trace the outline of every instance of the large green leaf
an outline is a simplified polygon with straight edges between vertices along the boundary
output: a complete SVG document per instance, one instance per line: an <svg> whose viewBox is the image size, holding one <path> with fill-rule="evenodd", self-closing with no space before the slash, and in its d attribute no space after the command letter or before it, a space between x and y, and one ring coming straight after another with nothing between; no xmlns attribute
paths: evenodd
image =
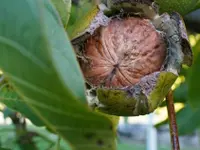
<svg viewBox="0 0 200 150"><path fill-rule="evenodd" d="M6 76L10 79L22 98L38 117L52 130L60 135L65 141L69 141L73 149L84 150L97 150L104 149L110 150L115 149L115 135L111 121L105 117L89 110L86 104L80 103L86 101L84 88L84 82L74 53L57 14L50 4L48 0L19 0L15 1L9 0L2 0L0 7L0 68L2 68Z"/></svg>
<svg viewBox="0 0 200 150"><path fill-rule="evenodd" d="M198 42L193 49L194 53L196 56L195 55L195 60L193 65L189 73L189 79L188 83L189 89L188 87L189 91L189 102L194 109L197 108L197 110L200 106L200 95L199 91L200 87L200 71L199 67L200 63L200 55L199 51L200 47L200 41L198 41Z"/></svg>
<svg viewBox="0 0 200 150"><path fill-rule="evenodd" d="M1 148L0 146L0 150L11 150L6 148Z"/></svg>
<svg viewBox="0 0 200 150"><path fill-rule="evenodd" d="M171 12L175 11L180 13L181 15L185 15L194 10L197 5L197 4L199 0L155 0L159 5L161 14L162 13L167 12Z"/></svg>
<svg viewBox="0 0 200 150"><path fill-rule="evenodd" d="M71 4L71 0L51 0L52 2L55 6L59 13L64 26L66 29L68 21L70 16Z"/></svg>
<svg viewBox="0 0 200 150"><path fill-rule="evenodd" d="M195 8L195 9L199 9L200 7L200 0L197 2L197 4Z"/></svg>
<svg viewBox="0 0 200 150"><path fill-rule="evenodd" d="M185 103L186 103L186 102L188 99L188 86L186 82L183 83L178 87L175 89L174 94L174 102Z"/></svg>
<svg viewBox="0 0 200 150"><path fill-rule="evenodd" d="M86 14L92 9L94 4L88 0L82 0L80 1L80 0L75 3L72 3L72 5L70 15L69 24L68 24L69 26L67 27L71 26L78 21L80 21L80 19L84 19L82 17Z"/></svg>
<svg viewBox="0 0 200 150"><path fill-rule="evenodd" d="M73 34L78 32L79 31L81 31L85 29L90 22L91 20L89 19L93 18L94 14L95 16L96 14L97 13L93 14L94 8L94 4L90 2L87 0L81 0L78 5L72 5L71 13L68 26L67 27L67 31L68 33L70 38L74 36Z"/></svg>
<svg viewBox="0 0 200 150"><path fill-rule="evenodd" d="M200 112L200 108L195 110L191 109L191 108L188 104L187 106L180 110L177 114L177 121L179 133L180 135L189 134L194 131L196 130L196 128L200 127L200 121L199 116Z"/></svg>
<svg viewBox="0 0 200 150"><path fill-rule="evenodd" d="M195 110L191 109L192 108L188 105L185 106L185 107L176 113L177 124L178 126L179 135L182 135L189 134L194 131L199 127L200 127L200 119L197 118L199 118L200 108ZM156 127L160 127L160 126L168 123L168 119L165 120L157 124Z"/></svg>
<svg viewBox="0 0 200 150"><path fill-rule="evenodd" d="M31 120L33 124L37 125L38 126L44 126L44 124L40 118L35 114L34 113L32 109L30 109L30 108L20 97L13 89L10 89L3 85L2 85L0 93L0 102L4 103L6 106L10 108L23 114L23 115Z"/></svg>

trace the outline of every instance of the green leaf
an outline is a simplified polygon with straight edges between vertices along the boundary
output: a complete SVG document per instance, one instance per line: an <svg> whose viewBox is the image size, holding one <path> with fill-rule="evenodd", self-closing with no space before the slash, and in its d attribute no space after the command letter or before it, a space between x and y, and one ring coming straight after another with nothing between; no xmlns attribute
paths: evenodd
<svg viewBox="0 0 200 150"><path fill-rule="evenodd" d="M6 148L1 148L0 146L0 150L11 150Z"/></svg>
<svg viewBox="0 0 200 150"><path fill-rule="evenodd" d="M193 50L195 55L195 60L193 65L191 69L190 68L188 83L189 95L188 93L189 97L189 103L192 107L193 108L195 109L196 108L198 109L200 106L200 100L199 102L200 96L199 92L200 86L200 71L199 67L200 63L200 55L199 51L200 45L200 40L196 45Z"/></svg>
<svg viewBox="0 0 200 150"><path fill-rule="evenodd" d="M93 3L92 3L87 0L82 0L80 1L81 0L77 1L80 3L76 4L71 3L73 4L72 5L70 15L68 26L68 28L72 27L72 25L80 21L80 19L84 19L82 17L86 15L93 7Z"/></svg>
<svg viewBox="0 0 200 150"><path fill-rule="evenodd" d="M70 38L74 38L75 35L80 32L80 33L84 31L89 25L90 21L92 21L92 20L96 14L97 10L98 11L97 7L95 7L92 3L87 1L88 0L83 0L81 1L80 1L79 5L73 5L70 18L68 28L67 26L67 31L69 35Z"/></svg>
<svg viewBox="0 0 200 150"><path fill-rule="evenodd" d="M44 128L42 128L30 125L25 126L27 127L28 132L34 133L38 136L34 136L32 140L36 145L38 149L36 150L56 150L55 147L57 140L57 135L53 134L49 132ZM15 129L17 129L12 125L1 125L0 132L0 136L4 138L2 138L0 139L1 145L1 147L10 148L8 149L15 150L21 150L20 148L16 148L18 144L16 140L16 133ZM70 150L70 146L63 142L63 140L62 139L60 150ZM23 149L26 150L30 150L28 149Z"/></svg>
<svg viewBox="0 0 200 150"><path fill-rule="evenodd" d="M185 15L194 10L195 6L196 7L199 0L156 0L157 1L155 2L159 4L160 12L162 13L167 12L171 12L175 11L180 13L181 15Z"/></svg>
<svg viewBox="0 0 200 150"><path fill-rule="evenodd" d="M11 116L14 112L15 114L15 111L7 107L6 107L2 110L1 110L3 114L4 118L4 119Z"/></svg>
<svg viewBox="0 0 200 150"><path fill-rule="evenodd" d="M194 131L200 126L200 121L199 116L200 112L200 108L195 110L192 110L188 104L187 106L182 109L177 113L177 117L175 118L177 118L178 130L180 135L189 134Z"/></svg>
<svg viewBox="0 0 200 150"><path fill-rule="evenodd" d="M0 62L0 67L8 78L12 81L13 85L22 98L35 114L52 130L60 135L64 140L69 142L73 149L82 150L98 150L102 149L107 150L111 150L115 149L115 135L112 123L108 118L93 112L87 108L87 105L80 102L86 102L84 82L81 72L71 45L66 35L63 27L60 23L59 18L53 9L47 9L52 7L48 0L20 0L16 1L8 0L2 0L0 7Z"/></svg>
<svg viewBox="0 0 200 150"><path fill-rule="evenodd" d="M183 135L190 134L190 133L195 131L199 126L200 128L200 119L197 118L199 118L200 108L195 110L191 109L192 108L188 105L186 105L183 109L179 110L176 114L177 125L178 127L179 135ZM168 123L168 117L167 119L155 125L157 128L163 125Z"/></svg>
<svg viewBox="0 0 200 150"><path fill-rule="evenodd" d="M182 82L184 83L181 83L179 87L177 87L174 91L174 103L186 103L187 100L188 102L188 86L186 82ZM159 106L162 107L166 106L166 101L165 101Z"/></svg>
<svg viewBox="0 0 200 150"><path fill-rule="evenodd" d="M12 89L8 89L7 87L1 87L0 96L0 102L4 103L6 106L14 110L19 112L32 121L32 123L38 126L44 126L44 124L40 118L36 115L34 113L32 109L23 101L22 100L18 94ZM5 113L9 111L8 109L5 109Z"/></svg>
<svg viewBox="0 0 200 150"><path fill-rule="evenodd" d="M200 0L197 2L197 4L195 9L199 9L200 7Z"/></svg>
<svg viewBox="0 0 200 150"><path fill-rule="evenodd" d="M52 2L55 6L58 11L64 26L66 29L70 15L71 9L71 0L51 0Z"/></svg>
<svg viewBox="0 0 200 150"><path fill-rule="evenodd" d="M178 87L175 89L174 94L174 102L185 103L188 99L188 84L185 82L183 83Z"/></svg>

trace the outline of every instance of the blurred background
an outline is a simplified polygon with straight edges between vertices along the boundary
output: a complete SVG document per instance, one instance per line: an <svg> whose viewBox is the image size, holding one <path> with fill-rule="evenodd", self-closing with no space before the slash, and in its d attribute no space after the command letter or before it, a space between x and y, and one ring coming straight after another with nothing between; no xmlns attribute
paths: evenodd
<svg viewBox="0 0 200 150"><path fill-rule="evenodd" d="M180 138L180 142L181 150L200 150L200 77L200 54L199 56L200 48L200 10L197 10L185 16L183 16L185 21L188 32L190 44L191 44L194 56L194 63L191 69L184 66L177 80L173 86L175 106L177 114L177 120ZM0 103L0 146L9 148L12 150L53 150L58 149L68 150L68 147L62 140L60 145L56 143L61 139L47 129L35 126L33 123L24 116L17 112L17 106L14 105L8 102ZM118 136L117 141L119 150L167 150L171 149L170 138L170 134L168 125L167 110L164 103L153 113L149 115L134 117L121 117L118 126ZM88 12L94 4L100 3L100 0L73 0L72 10L68 28L66 29L70 32L74 24ZM0 83L3 77L2 72L1 73ZM24 109L21 105L19 109ZM4 94L2 90L0 94Z"/></svg>

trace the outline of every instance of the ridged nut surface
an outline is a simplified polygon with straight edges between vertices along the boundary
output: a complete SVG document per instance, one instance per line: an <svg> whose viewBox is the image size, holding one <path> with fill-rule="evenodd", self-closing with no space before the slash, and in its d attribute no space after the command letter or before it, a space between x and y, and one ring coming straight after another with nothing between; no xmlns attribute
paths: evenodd
<svg viewBox="0 0 200 150"><path fill-rule="evenodd" d="M160 34L156 30L149 20L135 17L129 17L121 19L115 18L111 20L108 26L99 28L92 36L90 36L86 42L83 54L85 58L80 60L80 64L84 75L88 83L95 86L99 86L102 85L106 87L123 87L135 84L139 82L142 77L149 74L154 72L159 71L165 59L166 53L166 45L164 40Z"/></svg>

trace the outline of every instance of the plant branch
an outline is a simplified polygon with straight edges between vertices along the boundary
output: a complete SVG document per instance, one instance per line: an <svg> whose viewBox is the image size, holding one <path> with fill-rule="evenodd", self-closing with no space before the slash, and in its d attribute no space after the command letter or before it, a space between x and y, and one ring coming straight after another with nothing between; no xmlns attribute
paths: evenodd
<svg viewBox="0 0 200 150"><path fill-rule="evenodd" d="M179 142L178 133L177 125L176 120L176 116L174 108L173 95L173 93L171 89L166 98L166 100L168 113L169 121L170 130L171 140L172 146L172 150L180 150Z"/></svg>

